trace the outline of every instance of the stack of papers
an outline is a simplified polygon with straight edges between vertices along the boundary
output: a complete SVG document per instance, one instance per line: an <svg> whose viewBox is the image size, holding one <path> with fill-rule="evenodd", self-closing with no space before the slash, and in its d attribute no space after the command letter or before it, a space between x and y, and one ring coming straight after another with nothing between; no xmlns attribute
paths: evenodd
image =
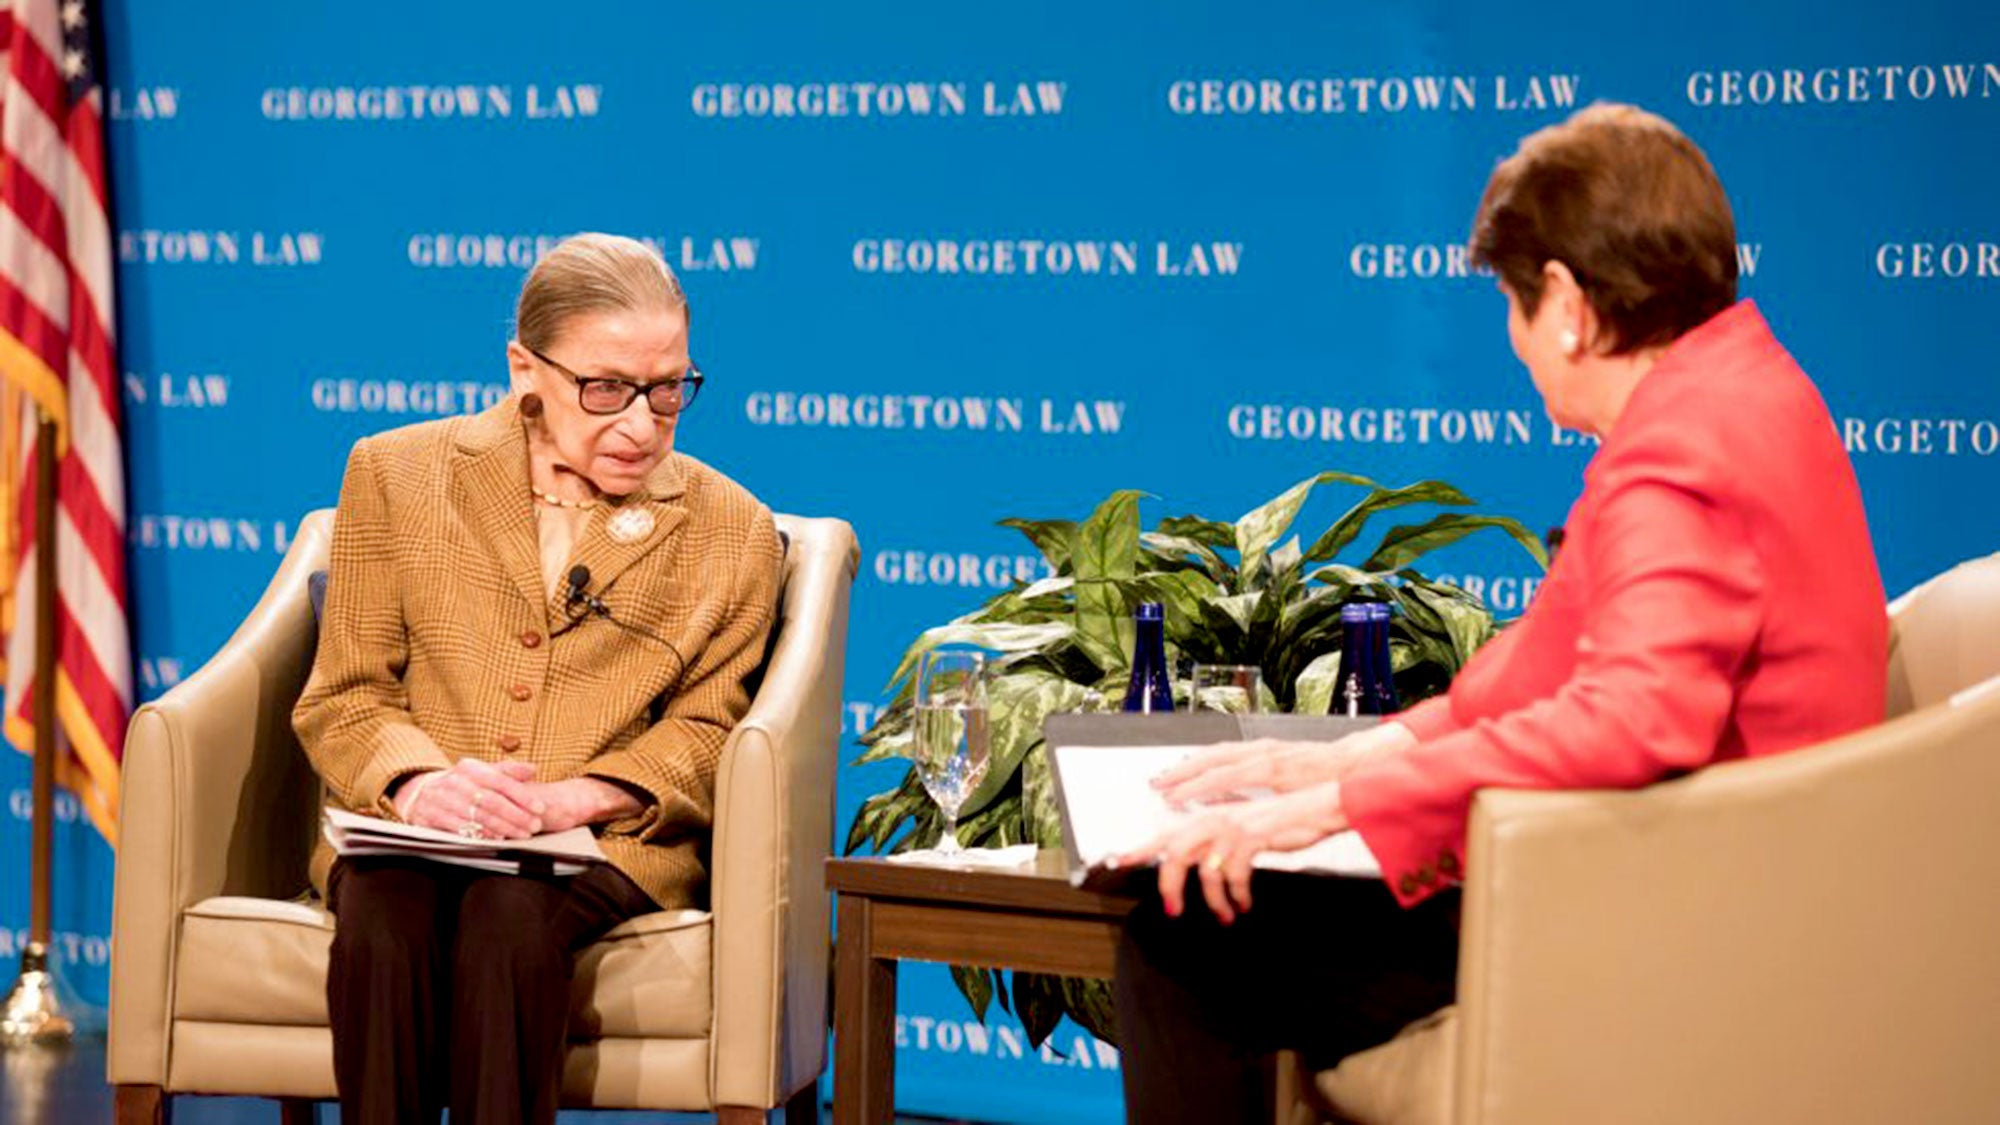
<svg viewBox="0 0 2000 1125"><path fill-rule="evenodd" d="M1071 882L1079 885L1098 882L1091 876L1110 858L1143 846L1200 810L1174 810L1151 783L1154 778L1206 747L1183 745L1137 746L1071 745L1050 747L1051 761L1071 858ZM1380 865L1356 831L1339 832L1301 850L1260 852L1253 863L1258 869L1359 877L1380 877Z"/></svg>
<svg viewBox="0 0 2000 1125"><path fill-rule="evenodd" d="M576 875L606 858L593 834L585 826L516 840L470 839L447 832L355 813L329 806L324 809L322 833L340 856L395 856L421 858L506 874L531 874Z"/></svg>
<svg viewBox="0 0 2000 1125"><path fill-rule="evenodd" d="M1037 861L1038 848L1034 843L998 848L964 847L952 852L945 852L935 848L930 848L892 854L885 857L887 862L956 869L990 869L1005 870L1032 867Z"/></svg>

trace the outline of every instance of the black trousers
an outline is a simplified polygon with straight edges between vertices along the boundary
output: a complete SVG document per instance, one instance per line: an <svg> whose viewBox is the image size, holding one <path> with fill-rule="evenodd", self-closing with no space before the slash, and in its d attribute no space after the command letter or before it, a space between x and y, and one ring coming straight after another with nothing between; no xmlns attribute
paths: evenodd
<svg viewBox="0 0 2000 1125"><path fill-rule="evenodd" d="M1208 1124L1273 1121L1269 1057L1280 1049L1295 1049L1312 1070L1331 1066L1344 1056L1390 1040L1405 1025L1453 1001L1458 944L1456 891L1441 895L1405 911L1377 881L1261 872L1253 876L1251 911L1222 926L1202 901L1198 880L1190 877L1188 907L1180 918L1165 917L1156 892L1129 917L1114 983L1127 1121L1147 1125L1180 1122Z"/></svg>
<svg viewBox="0 0 2000 1125"><path fill-rule="evenodd" d="M556 1120L574 956L619 921L657 909L650 896L608 864L567 879L503 875L419 860L361 857L337 862L330 877L329 900L337 922L327 985L342 1122L352 1125L434 1123L448 1102L452 1121L495 1125Z"/></svg>

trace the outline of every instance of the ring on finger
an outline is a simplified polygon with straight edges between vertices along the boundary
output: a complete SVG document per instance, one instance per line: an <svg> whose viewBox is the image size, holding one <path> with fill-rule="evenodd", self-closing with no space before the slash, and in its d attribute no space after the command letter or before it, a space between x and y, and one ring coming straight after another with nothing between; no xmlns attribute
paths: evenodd
<svg viewBox="0 0 2000 1125"><path fill-rule="evenodd" d="M1219 872L1223 869L1225 862L1225 856L1219 851L1209 853L1203 863L1204 869L1210 872Z"/></svg>

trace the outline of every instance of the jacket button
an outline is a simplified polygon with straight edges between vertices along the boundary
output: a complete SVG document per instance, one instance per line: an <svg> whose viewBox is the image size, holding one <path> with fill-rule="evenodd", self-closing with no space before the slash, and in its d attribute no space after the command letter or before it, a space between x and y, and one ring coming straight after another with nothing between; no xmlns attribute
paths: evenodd
<svg viewBox="0 0 2000 1125"><path fill-rule="evenodd" d="M1415 895L1419 889L1418 885L1413 875L1406 873L1401 878L1398 884L1398 888L1403 896L1407 897Z"/></svg>
<svg viewBox="0 0 2000 1125"><path fill-rule="evenodd" d="M1416 875L1417 881L1427 888L1436 884L1437 874L1434 868L1429 865L1424 865L1417 870Z"/></svg>
<svg viewBox="0 0 2000 1125"><path fill-rule="evenodd" d="M495 745L502 752L511 754L519 750L522 740L515 734L504 734L496 738Z"/></svg>
<svg viewBox="0 0 2000 1125"><path fill-rule="evenodd" d="M510 690L510 694L514 700L524 702L529 700L532 695L532 691L526 684L516 684Z"/></svg>
<svg viewBox="0 0 2000 1125"><path fill-rule="evenodd" d="M543 640L542 634L533 630L522 632L520 642L525 648L533 649L539 646Z"/></svg>
<svg viewBox="0 0 2000 1125"><path fill-rule="evenodd" d="M1437 866L1439 872L1447 876L1457 876L1460 872L1460 865L1456 855L1449 852L1441 853Z"/></svg>

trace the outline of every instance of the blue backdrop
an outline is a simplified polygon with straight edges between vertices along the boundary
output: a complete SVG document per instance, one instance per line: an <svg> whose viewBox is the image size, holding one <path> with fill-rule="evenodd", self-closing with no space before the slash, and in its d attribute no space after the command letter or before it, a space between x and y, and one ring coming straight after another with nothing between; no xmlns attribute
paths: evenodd
<svg viewBox="0 0 2000 1125"><path fill-rule="evenodd" d="M1437 475L1539 528L1562 519L1591 447L1551 427L1505 342L1503 301L1459 250L1487 171L1523 134L1597 98L1633 101L1669 115L1709 151L1737 205L1744 286L1825 393L1858 467L1889 589L2000 545L1989 499L2000 485L2000 214L2000 14L1983 0L1891 8L1852 0L1667 5L1271 2L954 5L605 4L567 11L527 3L141 5L124 1L107 13L121 358L129 410L132 584L141 695L154 697L202 664L259 594L301 513L333 503L347 447L361 434L482 406L503 391L511 299L538 250L567 231L603 229L652 238L681 272L696 307L693 349L711 384L680 430L681 447L737 477L779 510L849 518L865 546L850 632L848 733L869 722L896 656L920 628L961 613L1037 562L1001 516L1079 515L1113 487L1158 495L1150 511L1232 516L1315 470L1339 467L1395 483ZM1057 1054L1027 1051L1014 1024L976 1024L941 971L911 970L901 997L899 1098L908 1110L1022 1121L1105 1121L1117 1117L1116 1054L1064 1027ZM65 800L57 893L58 951L86 998L105 995L111 856ZM0 962L9 966L26 920L26 763L0 757ZM1501 539L1457 548L1444 567L1519 612L1533 564ZM896 774L880 766L842 775L839 821Z"/></svg>

